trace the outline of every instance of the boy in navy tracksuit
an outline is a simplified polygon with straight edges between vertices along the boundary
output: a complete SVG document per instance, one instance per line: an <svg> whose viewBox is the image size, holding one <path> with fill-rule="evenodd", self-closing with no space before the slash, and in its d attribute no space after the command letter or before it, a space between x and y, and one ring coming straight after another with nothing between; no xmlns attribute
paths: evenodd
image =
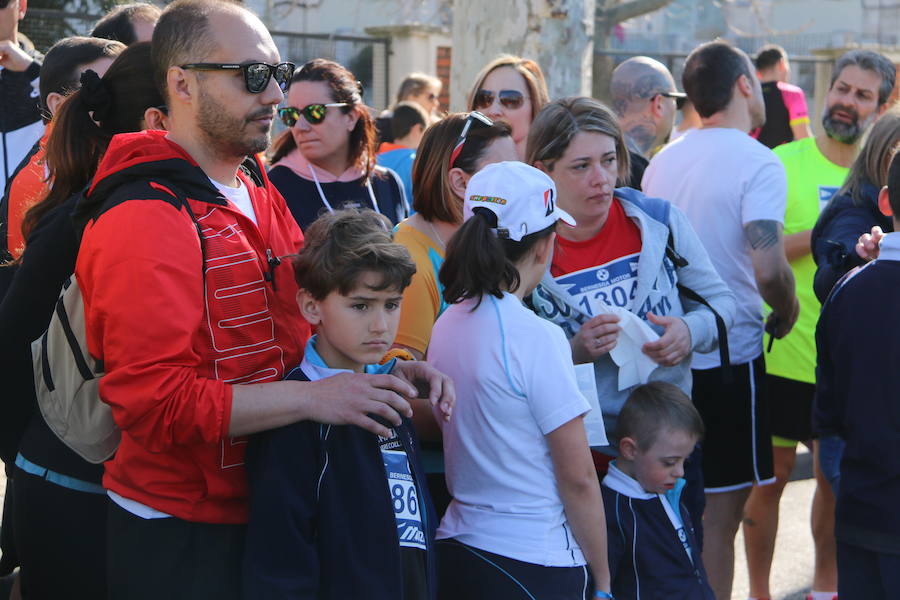
<svg viewBox="0 0 900 600"><path fill-rule="evenodd" d="M898 369L900 359L900 233L890 233L881 238L879 258L852 272L838 282L823 306L816 332L818 357L816 394L813 419L814 433L819 436L837 435L846 443L840 466L840 484L837 488L835 535L837 541L838 595L841 600L877 600L900 597L900 418L900 397L898 393ZM900 230L900 160L895 155L890 166L887 186L879 192L879 207L884 214L892 216L895 232Z"/></svg>
<svg viewBox="0 0 900 600"><path fill-rule="evenodd" d="M709 585L688 512L681 501L681 493L684 487L683 464L703 434L702 420L688 397L677 387L667 383L656 382L637 387L622 408L616 428L619 457L611 463L602 485L603 501L606 508L608 551L613 596L620 600L716 600Z"/></svg>
<svg viewBox="0 0 900 600"><path fill-rule="evenodd" d="M406 417L398 427L381 420L391 434L385 438L351 425L337 426L300 422L252 437L246 454L250 490L250 511L244 565L244 596L249 599L327 599L428 600L435 597L433 537L437 522L427 488L412 424ZM299 290L298 303L305 318L318 330L308 343L302 363L286 379L314 381L349 371L381 374L390 372L394 363L376 364L390 348L398 326L402 293L416 269L406 249L392 242L388 221L371 211L347 211L325 214L307 230L305 246L294 263Z"/></svg>

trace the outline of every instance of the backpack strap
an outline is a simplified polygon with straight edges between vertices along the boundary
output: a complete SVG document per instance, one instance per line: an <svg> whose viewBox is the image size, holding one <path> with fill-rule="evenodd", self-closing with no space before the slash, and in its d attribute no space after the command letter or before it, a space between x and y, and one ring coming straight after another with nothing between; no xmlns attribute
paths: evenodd
<svg viewBox="0 0 900 600"><path fill-rule="evenodd" d="M708 301L694 290L680 283L676 283L677 288L682 295L689 299L707 307L714 315L718 334L720 361L722 369L722 379L723 383L729 384L734 380L731 368L727 329L723 318ZM686 267L689 263L685 258L676 252L673 233L670 226L668 228L668 237L665 252L666 257L670 259L677 269Z"/></svg>

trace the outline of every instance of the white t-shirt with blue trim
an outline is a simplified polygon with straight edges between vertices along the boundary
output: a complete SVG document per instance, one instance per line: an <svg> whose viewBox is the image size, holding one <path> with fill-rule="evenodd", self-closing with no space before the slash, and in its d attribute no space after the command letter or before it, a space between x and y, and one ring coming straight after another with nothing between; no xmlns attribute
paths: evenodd
<svg viewBox="0 0 900 600"><path fill-rule="evenodd" d="M578 389L570 346L560 328L529 311L516 296L505 294L501 299L486 295L476 309L474 299L452 305L436 320L428 352L428 361L454 381L457 397L453 418L442 426L448 488L454 498L438 529L437 539L453 538L468 545L514 559L547 566L581 566L586 562L568 523L558 490L546 435L590 410L590 405Z"/></svg>

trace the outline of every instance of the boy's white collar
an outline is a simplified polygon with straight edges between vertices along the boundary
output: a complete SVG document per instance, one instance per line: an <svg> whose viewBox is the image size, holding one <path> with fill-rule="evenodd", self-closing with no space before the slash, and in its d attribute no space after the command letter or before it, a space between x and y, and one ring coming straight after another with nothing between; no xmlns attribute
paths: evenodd
<svg viewBox="0 0 900 600"><path fill-rule="evenodd" d="M310 381L316 381L342 373L350 373L353 371L346 369L337 369L329 367L316 349L317 335L313 335L308 341L305 348L304 356L299 368ZM390 373L396 363L396 359L393 359L383 365L365 365L364 372L371 374L381 374Z"/></svg>
<svg viewBox="0 0 900 600"><path fill-rule="evenodd" d="M617 467L614 461L609 464L608 471L602 482L604 485L613 490L631 498L645 500L655 498L658 494L645 491L641 486L638 481L626 474Z"/></svg>

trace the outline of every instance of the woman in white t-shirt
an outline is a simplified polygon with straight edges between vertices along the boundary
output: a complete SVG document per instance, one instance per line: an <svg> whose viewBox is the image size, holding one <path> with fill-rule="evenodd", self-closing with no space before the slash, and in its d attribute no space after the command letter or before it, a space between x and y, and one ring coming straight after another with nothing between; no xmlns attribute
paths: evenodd
<svg viewBox="0 0 900 600"><path fill-rule="evenodd" d="M458 400L452 420L442 426L447 480L453 499L438 529L439 598L577 600L588 598L611 598L602 501L588 446L582 418L591 408L578 388L569 345L560 329L529 311L522 301L540 281L552 251L558 218L574 226L571 216L556 208L554 181L538 170L518 162L502 162L487 166L469 180L463 210L466 221L450 241L440 277L449 307L435 323L427 359L455 381Z"/></svg>

